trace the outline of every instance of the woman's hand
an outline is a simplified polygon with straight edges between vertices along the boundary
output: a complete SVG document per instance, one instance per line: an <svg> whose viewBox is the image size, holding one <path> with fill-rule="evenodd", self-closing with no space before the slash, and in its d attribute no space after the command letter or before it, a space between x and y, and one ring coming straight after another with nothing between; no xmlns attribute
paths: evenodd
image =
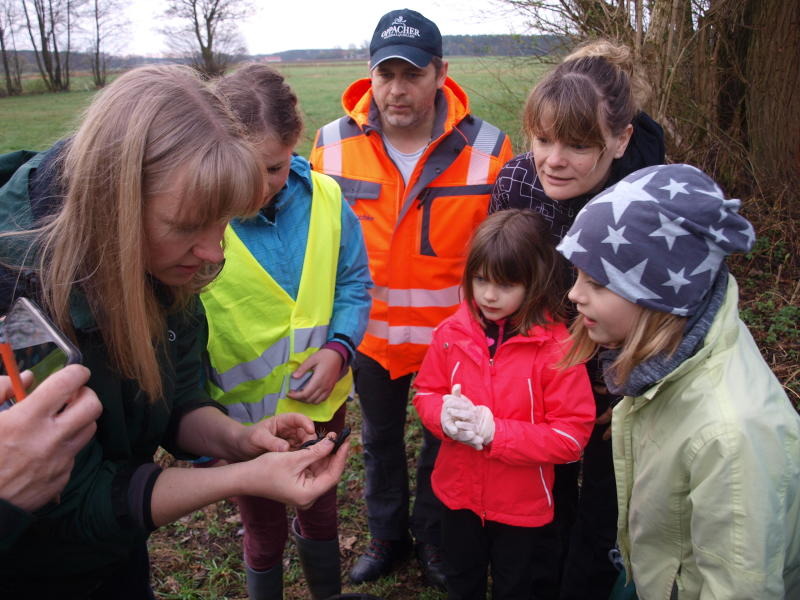
<svg viewBox="0 0 800 600"><path fill-rule="evenodd" d="M291 452L265 454L246 463L251 474L243 482L250 488L245 492L249 495L265 497L303 509L309 508L319 496L326 492L337 483L345 467L349 444L345 443L335 454L331 454L334 444L332 435L309 447Z"/></svg>
<svg viewBox="0 0 800 600"><path fill-rule="evenodd" d="M295 413L286 413L271 417L252 425L246 426L227 416L215 407L204 406L185 415L181 420L178 433L178 442L181 449L187 452L202 456L210 456L233 462L245 461L256 457L266 452L279 452L299 447L304 441L316 437L313 422L308 417Z"/></svg>
<svg viewBox="0 0 800 600"><path fill-rule="evenodd" d="M334 350L327 348L322 348L308 357L295 371L292 375L293 380L301 378L310 370L313 374L307 383L300 390L288 391L287 396L292 399L310 404L319 404L328 398L334 386L339 379L344 365L342 356Z"/></svg>
<svg viewBox="0 0 800 600"><path fill-rule="evenodd" d="M95 393L84 385L89 379L90 371L81 365L70 365L52 374L23 401L0 414L0 497L25 510L32 511L57 498L69 478L76 454L89 442L96 430L96 420L102 412L102 406ZM11 397L11 384L7 376L0 378L0 403ZM22 374L23 384L28 387L34 378L28 370Z"/></svg>
<svg viewBox="0 0 800 600"><path fill-rule="evenodd" d="M258 423L246 427L242 445L242 455L251 458L256 457L266 452L281 452L298 449L306 441L316 437L313 421L304 415L297 413L283 413L263 420Z"/></svg>
<svg viewBox="0 0 800 600"><path fill-rule="evenodd" d="M268 452L250 460L208 469L170 468L163 471L156 479L151 500L151 510L153 522L156 526L164 525L211 503L236 495L249 495L267 498L302 508L309 508L317 498L337 483L345 467L349 445L345 444L334 454L330 454L334 444L329 437L309 447L291 452Z"/></svg>

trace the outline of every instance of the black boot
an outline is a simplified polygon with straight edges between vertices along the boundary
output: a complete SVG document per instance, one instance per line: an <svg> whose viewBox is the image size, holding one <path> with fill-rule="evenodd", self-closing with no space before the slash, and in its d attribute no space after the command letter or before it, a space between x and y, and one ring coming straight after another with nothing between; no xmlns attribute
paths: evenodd
<svg viewBox="0 0 800 600"><path fill-rule="evenodd" d="M423 575L423 578L427 585L446 592L446 579L443 562L439 548L431 544L421 543L416 544L416 551L417 559Z"/></svg>
<svg viewBox="0 0 800 600"><path fill-rule="evenodd" d="M351 582L357 584L376 580L388 574L396 564L407 557L411 548L410 539L398 540L386 540L373 538L364 554L358 560L351 570L349 576Z"/></svg>
<svg viewBox="0 0 800 600"><path fill-rule="evenodd" d="M292 522L292 532L297 545L298 553L302 569L313 600L324 600L341 592L341 569L338 536L335 540L323 541L311 540L300 536L298 522L296 518Z"/></svg>
<svg viewBox="0 0 800 600"><path fill-rule="evenodd" d="M245 564L246 578L248 595L251 600L283 600L283 573L282 564L280 563L275 566L265 571L255 571Z"/></svg>

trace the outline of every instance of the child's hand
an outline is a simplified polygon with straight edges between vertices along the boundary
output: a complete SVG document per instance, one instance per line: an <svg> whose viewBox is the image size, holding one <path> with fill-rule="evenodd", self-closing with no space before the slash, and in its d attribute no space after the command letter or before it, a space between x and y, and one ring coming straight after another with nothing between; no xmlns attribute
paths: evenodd
<svg viewBox="0 0 800 600"><path fill-rule="evenodd" d="M472 422L476 436L481 439L481 448L477 448L480 450L486 445L492 442L495 432L495 425L493 415L490 409L486 406L482 405L475 406L475 416Z"/></svg>
<svg viewBox="0 0 800 600"><path fill-rule="evenodd" d="M455 384L452 390L452 394L447 394L443 396L443 402L441 414L441 422L444 433L453 439L460 441L464 441L465 434L459 434L462 429L461 424L471 421L473 413L475 408L472 402L466 396L462 396L460 392L460 384Z"/></svg>
<svg viewBox="0 0 800 600"><path fill-rule="evenodd" d="M471 407L467 410L456 408L450 410L451 417L458 431L449 437L467 444L480 451L493 440L495 429L493 414L487 406L481 405L474 405L470 402ZM465 396L461 396L460 400L468 400Z"/></svg>
<svg viewBox="0 0 800 600"><path fill-rule="evenodd" d="M300 390L291 390L286 394L291 399L310 404L319 404L328 398L334 386L340 377L343 365L342 358L338 352L327 348L322 348L309 356L295 371L292 375L293 379L300 379L310 370L313 374Z"/></svg>
<svg viewBox="0 0 800 600"><path fill-rule="evenodd" d="M443 397L443 402L441 414L441 422L444 433L453 438L459 432L459 423L466 421L470 421L475 407L467 398L454 396L448 394Z"/></svg>

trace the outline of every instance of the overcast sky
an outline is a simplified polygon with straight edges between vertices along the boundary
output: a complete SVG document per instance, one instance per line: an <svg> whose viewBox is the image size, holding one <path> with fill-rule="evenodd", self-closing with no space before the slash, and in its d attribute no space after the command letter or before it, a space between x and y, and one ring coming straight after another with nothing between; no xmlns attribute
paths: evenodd
<svg viewBox="0 0 800 600"><path fill-rule="evenodd" d="M410 8L418 11L437 23L443 35L523 33L520 23L507 15L503 16L491 0L430 0L426 3L385 0L253 0L254 9L252 15L239 26L251 54L266 54L294 49L360 46L369 40L380 17L388 11L400 8ZM163 0L132 0L128 5L127 11L131 24L127 38L117 52L124 54L159 54L167 50L162 34L158 33L164 5Z"/></svg>

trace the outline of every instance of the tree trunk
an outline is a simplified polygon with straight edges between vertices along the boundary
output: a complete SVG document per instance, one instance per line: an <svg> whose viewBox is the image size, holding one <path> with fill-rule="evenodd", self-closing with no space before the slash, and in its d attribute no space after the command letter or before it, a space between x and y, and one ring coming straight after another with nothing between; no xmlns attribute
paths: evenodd
<svg viewBox="0 0 800 600"><path fill-rule="evenodd" d="M753 163L759 176L766 183L797 189L800 184L800 70L800 6L796 1L773 0L754 1L752 30L747 51L746 72L746 120Z"/></svg>
<svg viewBox="0 0 800 600"><path fill-rule="evenodd" d="M5 40L5 32L0 28L0 54L2 55L2 59L6 84L6 91L9 96L16 95L12 81L11 72L7 52Z"/></svg>

